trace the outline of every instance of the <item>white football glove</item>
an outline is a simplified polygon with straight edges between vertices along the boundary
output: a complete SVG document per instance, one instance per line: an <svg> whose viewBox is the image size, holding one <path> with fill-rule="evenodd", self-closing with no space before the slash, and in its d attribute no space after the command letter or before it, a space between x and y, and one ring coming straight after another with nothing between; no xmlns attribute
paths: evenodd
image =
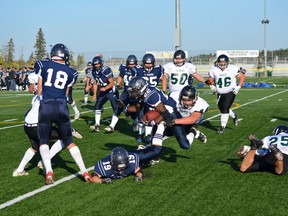
<svg viewBox="0 0 288 216"><path fill-rule="evenodd" d="M214 93L217 91L216 86L212 85L208 86L210 87L210 90Z"/></svg>
<svg viewBox="0 0 288 216"><path fill-rule="evenodd" d="M238 94L238 93L241 88L241 86L236 86L233 91L233 92L235 95Z"/></svg>

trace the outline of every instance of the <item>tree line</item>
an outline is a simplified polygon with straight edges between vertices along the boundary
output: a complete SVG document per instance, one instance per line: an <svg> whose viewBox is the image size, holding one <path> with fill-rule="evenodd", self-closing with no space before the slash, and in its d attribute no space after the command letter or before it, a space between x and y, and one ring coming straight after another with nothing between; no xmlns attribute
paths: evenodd
<svg viewBox="0 0 288 216"><path fill-rule="evenodd" d="M12 37L8 42L5 46L4 44L0 50L0 64L1 62L4 68L11 67L18 68L26 66L31 67L33 67L36 60L41 59L49 58L49 54L46 49L46 42L42 28L39 28L39 29L36 36L36 41L34 47L35 51L30 54L29 58L25 62L24 58L23 53L21 53L19 59L15 61L15 47L14 42ZM78 69L82 69L85 67L84 62L85 64L84 55L78 55L76 60L75 62L74 56L74 52L70 50L70 65L74 66Z"/></svg>

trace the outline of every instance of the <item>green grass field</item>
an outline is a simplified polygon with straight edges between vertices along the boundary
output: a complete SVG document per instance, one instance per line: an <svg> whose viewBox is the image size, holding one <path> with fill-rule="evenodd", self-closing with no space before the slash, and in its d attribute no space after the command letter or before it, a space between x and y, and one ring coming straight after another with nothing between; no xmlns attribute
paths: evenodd
<svg viewBox="0 0 288 216"><path fill-rule="evenodd" d="M230 119L224 134L215 134L220 124L220 118L215 95L211 94L209 88L199 88L200 96L210 104L210 109L203 117L207 120L198 128L207 135L208 140L205 145L196 139L190 150L181 150L174 137L167 139L162 143L164 148L159 164L144 169L144 181L135 183L133 176L120 180L115 180L112 185L88 184L78 177L62 180L80 171L68 151L64 150L52 160L56 181L52 186L44 186L44 177L42 171L38 171L37 164L40 157L36 155L26 168L28 176L14 178L11 173L18 165L26 150L30 145L23 129L24 114L30 107L32 96L26 92L0 92L0 153L0 215L84 215L211 215L287 215L288 176L280 177L270 173L254 173L244 174L239 172L239 165L242 160L235 155L237 151L242 145L248 144L247 135L253 132L259 139L270 134L275 126L282 124L288 124L288 91L287 86L288 78L271 78L264 81L276 83L277 88L242 88L237 96L233 106L240 119L238 127L234 127L232 119ZM93 103L81 108L81 103L83 99L83 86L79 85L73 96L77 102L81 115L80 120L71 123L83 136L82 140L74 139L80 149L87 168L93 167L95 162L108 154L113 147L122 146L130 150L136 149L139 144L136 140L137 133L132 131L132 122L122 114L114 133L106 135L103 128L108 125L110 121L104 121L112 117L112 110L108 102L105 106L105 110L102 116L101 133L94 133L89 131L89 125L94 120ZM250 78L246 81L259 82L259 78Z"/></svg>

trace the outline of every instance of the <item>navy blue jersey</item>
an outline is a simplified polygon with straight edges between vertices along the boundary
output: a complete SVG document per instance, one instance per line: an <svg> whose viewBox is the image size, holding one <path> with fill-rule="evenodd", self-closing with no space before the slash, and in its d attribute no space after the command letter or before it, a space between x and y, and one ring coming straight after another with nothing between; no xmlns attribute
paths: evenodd
<svg viewBox="0 0 288 216"><path fill-rule="evenodd" d="M119 76L122 77L124 84L124 91L127 91L128 85L130 80L135 76L136 76L137 71L136 71L135 67L130 68L125 65L126 64L121 64L119 67Z"/></svg>
<svg viewBox="0 0 288 216"><path fill-rule="evenodd" d="M143 99L144 98L143 102L150 107L155 109L158 104L162 102L166 105L171 107L174 109L176 109L176 101L172 98L166 95L165 94L163 91L158 89L159 88L149 86L147 90L145 91L144 95Z"/></svg>
<svg viewBox="0 0 288 216"><path fill-rule="evenodd" d="M98 85L101 85L99 86L104 87L108 85L109 83L109 79L112 78L113 78L113 73L110 67L104 66L102 66L104 67L99 70L97 70L93 69L92 71L92 75L96 81Z"/></svg>
<svg viewBox="0 0 288 216"><path fill-rule="evenodd" d="M125 169L121 171L113 170L110 161L110 155L108 155L104 158L96 163L94 167L94 171L99 175L102 177L106 177L115 179L119 179L124 178L134 173L139 167L139 157L136 153L128 152L129 156L129 164L126 169Z"/></svg>
<svg viewBox="0 0 288 216"><path fill-rule="evenodd" d="M163 75L164 74L164 70L162 66L160 65L155 65L151 72L146 71L144 67L142 66L137 66L136 68L137 72L137 76L144 78L148 82L149 86L151 86L156 87L160 81L160 79Z"/></svg>
<svg viewBox="0 0 288 216"><path fill-rule="evenodd" d="M74 82L75 78L78 74L78 72L74 69L64 64L59 63L54 61L46 60L38 60L35 64L35 71L38 75L38 76L42 78L42 91L43 99L65 99L66 97L66 91L67 87L71 87Z"/></svg>

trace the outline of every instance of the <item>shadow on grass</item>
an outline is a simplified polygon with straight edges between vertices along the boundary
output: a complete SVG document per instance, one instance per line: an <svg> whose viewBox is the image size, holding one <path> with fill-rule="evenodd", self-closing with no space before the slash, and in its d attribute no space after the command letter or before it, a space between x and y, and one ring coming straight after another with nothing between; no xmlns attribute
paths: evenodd
<svg viewBox="0 0 288 216"><path fill-rule="evenodd" d="M65 170L72 174L79 172L79 170L75 170L74 168L69 167L69 164L76 164L71 155L71 161L65 160L58 154L54 156L51 161L53 170L60 168ZM39 154L36 154L30 162L30 165L24 170L28 171L35 168L40 160L41 160L41 158ZM45 178L45 172L44 174L43 170L39 169L38 174L44 176ZM84 181L84 180L80 175L78 176L77 176L80 180Z"/></svg>
<svg viewBox="0 0 288 216"><path fill-rule="evenodd" d="M229 158L225 161L217 161L220 163L229 164L233 170L234 169L235 171L239 171L239 163L243 160L239 158L235 159L236 158Z"/></svg>

